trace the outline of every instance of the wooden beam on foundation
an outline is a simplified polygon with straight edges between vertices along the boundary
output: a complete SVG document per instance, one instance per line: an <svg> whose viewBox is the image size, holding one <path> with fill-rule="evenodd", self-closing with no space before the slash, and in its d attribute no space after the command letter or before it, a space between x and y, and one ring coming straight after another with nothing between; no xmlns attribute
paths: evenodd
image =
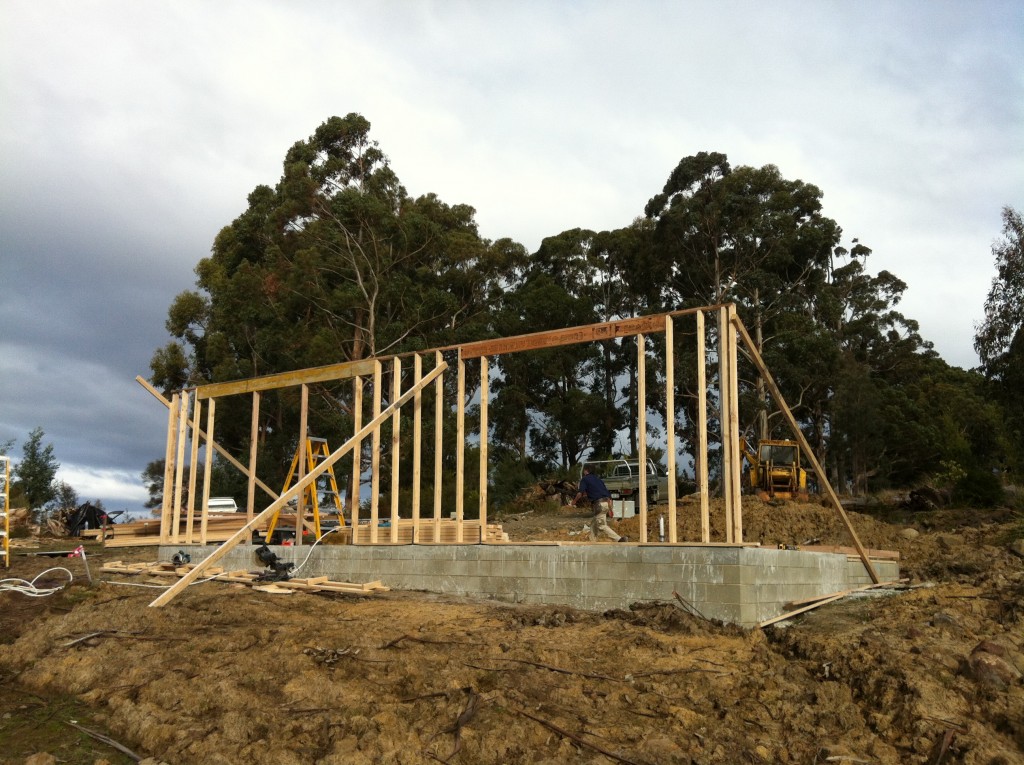
<svg viewBox="0 0 1024 765"><path fill-rule="evenodd" d="M443 363L428 374L419 385L413 387L365 426L359 432L321 462L300 481L284 493L201 562L180 580L150 603L150 607L160 607L167 604L236 546L250 537L252 528L268 519L286 505L288 500L302 492L321 475L330 468L343 456L349 452L360 439L379 429L380 425L395 411L412 398L416 391L422 389L442 373L446 367Z"/></svg>
<svg viewBox="0 0 1024 765"><path fill-rule="evenodd" d="M751 359L764 379L777 405L787 421L795 438L798 442L804 455L816 472L820 485L824 487L829 498L844 524L852 540L863 565L874 583L879 583L880 579L872 563L839 499L801 429L756 346L738 316L733 316L733 322L742 339Z"/></svg>

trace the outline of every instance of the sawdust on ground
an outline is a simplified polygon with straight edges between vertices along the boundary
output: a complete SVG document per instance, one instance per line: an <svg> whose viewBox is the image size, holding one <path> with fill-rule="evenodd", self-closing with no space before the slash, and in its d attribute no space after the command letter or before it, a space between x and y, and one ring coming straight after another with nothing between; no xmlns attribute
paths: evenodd
<svg viewBox="0 0 1024 765"><path fill-rule="evenodd" d="M920 586L892 596L841 600L774 628L758 632L704 622L667 603L597 614L556 607L526 607L411 592L390 592L367 598L333 594L268 595L240 586L212 583L191 588L166 608L147 608L158 590L106 584L88 588L80 559L62 561L80 578L60 594L40 600L0 593L0 763L23 763L30 754L47 751L69 764L131 761L64 724L67 716L138 752L177 765L387 763L794 763L839 762L1011 765L1024 762L1024 563L1007 549L1016 521L1007 513L943 512L896 517L850 515L865 547L900 550L904 573ZM767 544L850 543L835 513L817 504L745 504L745 538ZM500 520L512 539L577 539L587 517L580 509L510 514ZM692 504L680 502L680 539L694 538L697 520ZM16 556L12 574L29 577L52 563ZM616 524L633 539L639 535L637 518ZM660 506L651 515L650 539L657 539ZM105 553L93 548L90 561L95 573ZM123 549L108 551L107 559L129 557ZM135 559L152 559L152 550L139 550Z"/></svg>

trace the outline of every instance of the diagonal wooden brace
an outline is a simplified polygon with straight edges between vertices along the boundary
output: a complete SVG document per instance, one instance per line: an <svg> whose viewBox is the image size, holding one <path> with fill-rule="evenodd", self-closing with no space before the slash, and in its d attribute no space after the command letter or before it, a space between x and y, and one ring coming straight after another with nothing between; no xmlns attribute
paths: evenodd
<svg viewBox="0 0 1024 765"><path fill-rule="evenodd" d="M447 364L441 361L433 370L390 405L341 446L332 453L299 481L227 540L209 556L198 564L186 575L152 602L149 607L159 607L168 603L184 589L201 576L204 571L226 555L231 549L250 537L251 530L285 506L291 498L297 497L325 471L349 452L367 436L377 429L406 403L447 369Z"/></svg>
<svg viewBox="0 0 1024 765"><path fill-rule="evenodd" d="M741 336L753 362L764 379L774 399L787 421L805 456L814 469L821 485L825 488L828 496L841 518L868 573L875 584L879 583L880 579L872 563L840 501L802 431L795 417L785 401L782 394L768 368L738 315L733 314L732 321Z"/></svg>

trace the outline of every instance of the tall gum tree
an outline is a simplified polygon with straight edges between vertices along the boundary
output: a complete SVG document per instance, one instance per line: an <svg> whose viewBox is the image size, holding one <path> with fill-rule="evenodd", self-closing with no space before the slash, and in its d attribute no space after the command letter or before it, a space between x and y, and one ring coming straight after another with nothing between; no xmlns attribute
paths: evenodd
<svg viewBox="0 0 1024 765"><path fill-rule="evenodd" d="M479 237L472 206L447 204L433 194L410 197L377 144L369 137L370 122L358 114L328 118L308 139L296 142L285 154L282 176L274 188L261 184L248 197L248 208L216 236L211 255L196 265L197 289L178 294L170 307L167 328L174 340L155 354L151 364L154 383L167 389L366 358L478 338L488 331L491 305L501 290L501 279L523 255L522 248L509 240L491 242ZM261 410L261 436L276 444L275 462L279 462L295 448L290 426L297 403L283 393ZM351 399L343 390L314 389L319 418L328 417L328 427L343 434L351 416ZM218 431L227 444L244 448L250 429L241 407L227 405L219 411Z"/></svg>

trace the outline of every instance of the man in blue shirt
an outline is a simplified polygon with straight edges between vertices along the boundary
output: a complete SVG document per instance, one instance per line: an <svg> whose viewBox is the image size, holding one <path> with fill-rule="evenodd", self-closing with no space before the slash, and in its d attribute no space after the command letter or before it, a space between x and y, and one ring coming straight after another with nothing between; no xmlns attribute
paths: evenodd
<svg viewBox="0 0 1024 765"><path fill-rule="evenodd" d="M602 480L591 472L589 466L584 465L582 469L582 477L579 484L578 492L573 502L576 506L584 496L590 501L593 513L590 524L590 537L592 542L597 540L598 529L616 542L628 542L628 537L621 536L608 526L607 518L611 511L612 506L610 493Z"/></svg>

